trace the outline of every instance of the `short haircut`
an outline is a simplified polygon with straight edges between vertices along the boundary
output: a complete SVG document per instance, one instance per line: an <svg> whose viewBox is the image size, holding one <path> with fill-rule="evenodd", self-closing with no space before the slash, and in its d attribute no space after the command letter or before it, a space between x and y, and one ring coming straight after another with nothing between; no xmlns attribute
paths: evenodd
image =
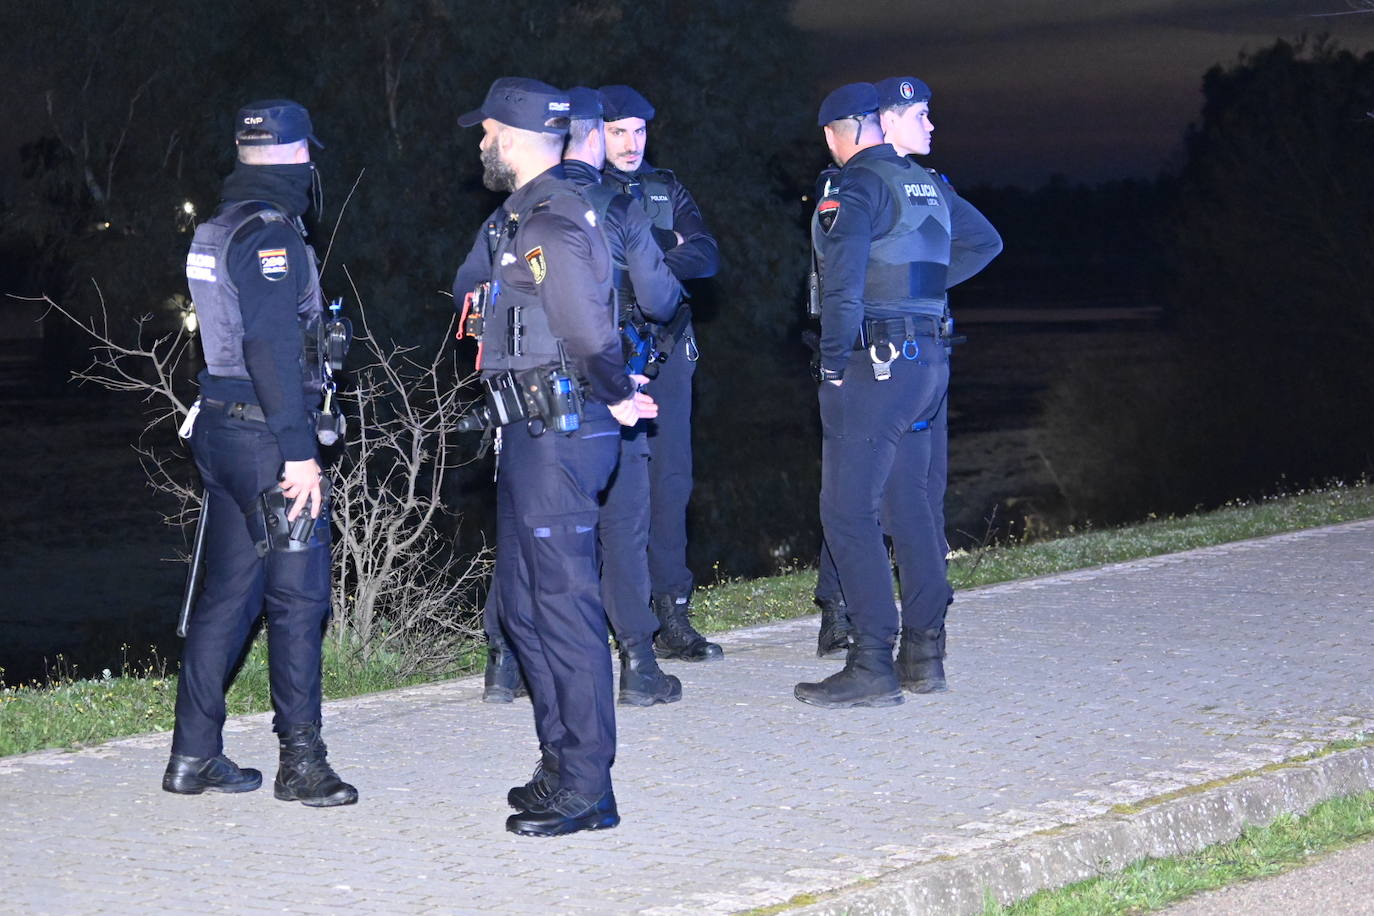
<svg viewBox="0 0 1374 916"><path fill-rule="evenodd" d="M900 116L909 108L917 104L924 103L928 103L928 99L916 99L918 100L905 101L881 107L878 114L884 114L890 112Z"/></svg>
<svg viewBox="0 0 1374 916"><path fill-rule="evenodd" d="M855 142L857 142L865 129L870 127L879 132L877 136L881 137L881 127L876 111L863 114L858 114L834 120L827 125L835 134L840 135L846 124L855 123Z"/></svg>
<svg viewBox="0 0 1374 916"><path fill-rule="evenodd" d="M580 148L592 134L601 130L604 122L599 118L577 118L570 121L568 140L568 148Z"/></svg>
<svg viewBox="0 0 1374 916"><path fill-rule="evenodd" d="M241 143L237 146L238 160L246 164L257 165L286 164L295 163L298 149L306 147L307 141L301 140L283 144L259 144L245 145ZM238 132L235 140L272 140L277 135L265 131L254 130Z"/></svg>
<svg viewBox="0 0 1374 916"><path fill-rule="evenodd" d="M528 146L553 153L561 158L566 139L566 132L554 133L524 129L500 123L498 135L511 134ZM568 124L568 118L553 118L546 122L547 126L560 128L565 131Z"/></svg>

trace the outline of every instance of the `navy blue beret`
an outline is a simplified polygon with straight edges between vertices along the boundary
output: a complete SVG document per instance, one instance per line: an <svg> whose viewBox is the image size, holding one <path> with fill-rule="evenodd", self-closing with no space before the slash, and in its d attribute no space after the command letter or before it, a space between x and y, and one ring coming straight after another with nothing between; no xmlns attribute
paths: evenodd
<svg viewBox="0 0 1374 916"><path fill-rule="evenodd" d="M931 98L931 91L928 85L917 77L904 76L885 79L875 84L879 99L879 104L882 109L921 102L928 102Z"/></svg>
<svg viewBox="0 0 1374 916"><path fill-rule="evenodd" d="M877 90L869 82L846 84L831 92L821 104L818 117L818 125L823 126L840 119L875 112L879 107Z"/></svg>
<svg viewBox="0 0 1374 916"><path fill-rule="evenodd" d="M640 118L647 122L655 117L655 109L644 96L631 87L624 85L609 85L600 87L604 111L603 115L604 121L611 122L626 118Z"/></svg>

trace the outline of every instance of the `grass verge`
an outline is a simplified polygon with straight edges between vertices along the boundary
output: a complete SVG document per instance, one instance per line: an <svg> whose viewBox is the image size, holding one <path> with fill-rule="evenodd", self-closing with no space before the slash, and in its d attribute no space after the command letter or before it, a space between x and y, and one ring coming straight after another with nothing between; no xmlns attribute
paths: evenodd
<svg viewBox="0 0 1374 916"><path fill-rule="evenodd" d="M997 545L955 555L950 566L951 581L960 589L1049 574L1374 516L1374 485L1338 485L1177 518L1155 519L1115 529L1071 533L1051 540ZM55 678L49 685L0 687L0 757L51 747L77 747L122 736L172 728L176 678L164 663L92 679ZM695 625L706 633L812 614L813 570L800 570L764 579L727 581L698 591L694 604ZM326 642L324 693L333 699L461 675L476 670L483 655L477 646L441 673L425 678L400 676L398 660L383 656L364 666L333 651ZM261 640L254 645L229 695L230 715L262 711L270 708L265 646Z"/></svg>
<svg viewBox="0 0 1374 916"><path fill-rule="evenodd" d="M1160 909L1191 895L1242 881L1274 875L1299 867L1317 857L1374 837L1374 791L1323 802L1302 816L1283 815L1267 826L1246 829L1235 841L1215 845L1188 856L1144 860L1118 872L1052 890L1043 891L1008 907L989 901L984 908L984 916L1105 916L1142 913Z"/></svg>
<svg viewBox="0 0 1374 916"><path fill-rule="evenodd" d="M1334 484L1325 488L1251 502L1234 502L1212 511L1180 517L1156 518L1120 528L1074 532L1050 540L994 545L972 551L956 551L948 572L956 590L1142 558L1319 526L1374 517L1374 484L1354 485ZM728 581L698 592L694 602L694 618L698 628L707 633L815 612L811 601L815 570L801 570L765 579Z"/></svg>

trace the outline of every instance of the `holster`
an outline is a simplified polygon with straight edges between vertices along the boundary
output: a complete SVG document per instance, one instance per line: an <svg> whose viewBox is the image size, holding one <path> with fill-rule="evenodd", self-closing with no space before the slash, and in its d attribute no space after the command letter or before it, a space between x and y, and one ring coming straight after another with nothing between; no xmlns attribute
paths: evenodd
<svg viewBox="0 0 1374 916"><path fill-rule="evenodd" d="M270 552L294 553L325 545L315 532L321 521L326 525L330 503L330 477L326 474L321 477L321 504L319 518L312 518L307 507L303 506L299 515L291 522L287 517L293 501L287 498L279 482L262 491L254 501L253 507L244 514L255 541L255 547L259 557L264 557Z"/></svg>

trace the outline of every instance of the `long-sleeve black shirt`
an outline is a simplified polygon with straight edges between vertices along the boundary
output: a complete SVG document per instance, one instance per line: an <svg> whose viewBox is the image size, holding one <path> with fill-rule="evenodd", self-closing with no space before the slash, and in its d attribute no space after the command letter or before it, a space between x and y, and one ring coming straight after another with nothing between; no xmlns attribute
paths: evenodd
<svg viewBox="0 0 1374 916"><path fill-rule="evenodd" d="M635 387L626 372L618 334L610 316L610 256L603 234L594 226L594 217L585 201L558 194L560 187L575 188L567 180L562 165L556 165L518 188L484 225L455 277L454 292L456 301L478 284L494 278L487 232L488 225L505 226L506 214L525 214L506 252L515 254L508 263L496 266L498 286L537 296L544 311L550 332L563 342L566 353L580 368L594 399L611 405L632 396ZM542 256L542 275L536 276L528 256L538 248ZM498 293L493 308L505 308ZM547 199L548 207L536 206Z"/></svg>
<svg viewBox="0 0 1374 916"><path fill-rule="evenodd" d="M682 285L667 264L663 251L653 237L653 226L646 214L629 196L622 193L614 197L607 209L603 229L612 257L616 262L625 264L638 308L648 320L661 323L671 320L683 295ZM601 173L583 161L568 159L563 164L568 178L579 186L601 184Z"/></svg>
<svg viewBox="0 0 1374 916"><path fill-rule="evenodd" d="M632 173L627 173L608 165L603 172L604 176L635 198L640 176L646 173L655 173L667 179L673 214L673 230L684 238L681 244L669 244L664 241L665 260L676 277L681 281L711 277L719 270L719 254L718 243L707 227L700 210L692 196L672 172L655 168L642 160L639 168Z"/></svg>

